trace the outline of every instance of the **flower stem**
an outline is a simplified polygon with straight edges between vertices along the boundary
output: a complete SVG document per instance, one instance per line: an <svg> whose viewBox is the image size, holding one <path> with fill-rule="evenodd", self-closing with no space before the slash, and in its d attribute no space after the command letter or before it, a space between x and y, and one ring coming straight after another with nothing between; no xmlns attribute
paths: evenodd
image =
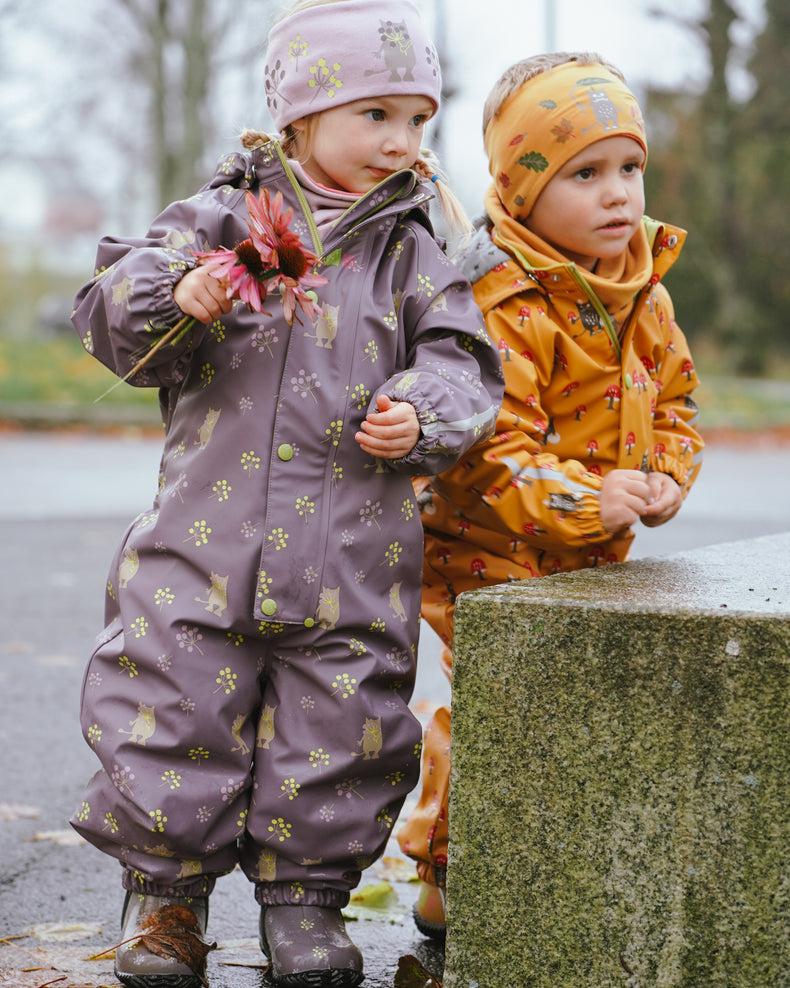
<svg viewBox="0 0 790 988"><path fill-rule="evenodd" d="M122 384L126 382L147 364L151 359L162 347L171 342L175 345L191 327L196 319L185 314L181 319L158 340L147 352L143 358L134 365L130 371L115 383L101 395L93 401L97 403L111 393Z"/></svg>

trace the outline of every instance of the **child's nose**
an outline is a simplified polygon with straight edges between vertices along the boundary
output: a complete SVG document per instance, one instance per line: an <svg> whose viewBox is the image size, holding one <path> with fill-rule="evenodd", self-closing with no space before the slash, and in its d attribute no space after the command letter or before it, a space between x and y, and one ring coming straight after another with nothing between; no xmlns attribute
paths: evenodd
<svg viewBox="0 0 790 988"><path fill-rule="evenodd" d="M606 201L615 204L627 201L628 197L627 184L619 177L613 179L607 183L605 191L605 197Z"/></svg>
<svg viewBox="0 0 790 988"><path fill-rule="evenodd" d="M390 153L402 155L407 153L409 146L406 130L398 127L390 129L385 140L385 150Z"/></svg>

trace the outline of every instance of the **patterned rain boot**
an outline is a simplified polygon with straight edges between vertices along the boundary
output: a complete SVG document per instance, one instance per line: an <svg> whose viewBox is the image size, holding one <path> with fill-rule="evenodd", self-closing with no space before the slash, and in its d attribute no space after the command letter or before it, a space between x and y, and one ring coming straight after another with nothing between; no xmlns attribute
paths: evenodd
<svg viewBox="0 0 790 988"><path fill-rule="evenodd" d="M208 898L163 897L131 892L127 892L122 917L122 944L116 948L115 977L129 988L198 988L205 983L206 956L211 948L204 939L208 915ZM148 937L148 946L143 942L142 937ZM190 958L188 963L178 957ZM173 946L179 956L173 956Z"/></svg>
<svg viewBox="0 0 790 988"><path fill-rule="evenodd" d="M353 988L361 983L364 977L362 955L347 935L340 909L314 906L282 905L261 907L260 942L262 950L271 961L271 975L276 985L286 988Z"/></svg>
<svg viewBox="0 0 790 988"><path fill-rule="evenodd" d="M444 890L436 885L421 880L418 899L413 907L413 916L415 924L420 932L425 936L438 941L443 941L446 936Z"/></svg>

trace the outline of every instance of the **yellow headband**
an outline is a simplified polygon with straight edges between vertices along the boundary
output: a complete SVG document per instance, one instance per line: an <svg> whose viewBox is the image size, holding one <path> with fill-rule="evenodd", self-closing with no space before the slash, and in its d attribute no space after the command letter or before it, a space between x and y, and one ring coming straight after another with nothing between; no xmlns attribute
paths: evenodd
<svg viewBox="0 0 790 988"><path fill-rule="evenodd" d="M581 65L571 61L541 73L529 80L505 101L487 129L485 139L490 171L499 197L512 217L522 220L528 217L540 193L556 172L570 159L596 141L610 136L627 136L636 140L647 154L644 123L639 105L634 95L620 79L602 65Z"/></svg>

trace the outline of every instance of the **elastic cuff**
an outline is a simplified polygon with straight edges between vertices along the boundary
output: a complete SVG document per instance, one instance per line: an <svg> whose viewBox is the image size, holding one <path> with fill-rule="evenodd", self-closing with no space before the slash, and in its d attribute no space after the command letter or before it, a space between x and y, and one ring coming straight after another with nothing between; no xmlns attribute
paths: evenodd
<svg viewBox="0 0 790 988"><path fill-rule="evenodd" d="M213 876L195 876L188 881L177 885L166 885L153 879L125 869L122 876L122 886L128 891L150 895L170 897L199 898L208 897L213 890L216 880Z"/></svg>
<svg viewBox="0 0 790 988"><path fill-rule="evenodd" d="M311 888L300 885L294 886L288 883L277 883L265 882L255 884L255 897L260 906L294 905L300 905L342 909L347 905L350 899L350 892L325 888Z"/></svg>

